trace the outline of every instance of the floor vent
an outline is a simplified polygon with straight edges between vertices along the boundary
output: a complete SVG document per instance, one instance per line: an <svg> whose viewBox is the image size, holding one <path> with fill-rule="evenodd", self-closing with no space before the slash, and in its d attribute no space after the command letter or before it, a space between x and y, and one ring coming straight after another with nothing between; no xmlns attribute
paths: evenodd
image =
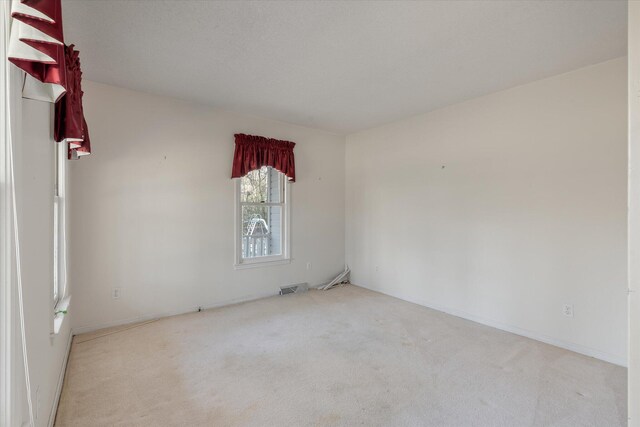
<svg viewBox="0 0 640 427"><path fill-rule="evenodd" d="M289 294L306 292L308 289L308 284L306 283L302 283L298 284L290 285L280 287L280 291L279 294L281 295L285 295Z"/></svg>

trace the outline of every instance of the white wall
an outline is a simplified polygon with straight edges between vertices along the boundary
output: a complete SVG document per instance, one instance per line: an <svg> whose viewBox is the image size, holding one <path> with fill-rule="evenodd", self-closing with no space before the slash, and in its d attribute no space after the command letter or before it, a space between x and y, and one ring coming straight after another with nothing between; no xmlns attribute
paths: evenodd
<svg viewBox="0 0 640 427"><path fill-rule="evenodd" d="M347 137L346 158L347 262L353 271L352 282L372 289L618 363L626 364L626 131L626 58L622 58L493 94ZM574 304L575 316L569 319L562 314L563 304Z"/></svg>
<svg viewBox="0 0 640 427"><path fill-rule="evenodd" d="M24 296L26 341L30 373L31 393L34 408L36 426L46 426L52 421L71 336L70 331L70 319L64 320L60 333L52 336L53 314L53 211L55 146L52 129L53 104L35 101L17 99L21 102L22 132L14 140L17 202L21 261ZM12 373L16 376L13 380L19 394L25 392L22 358L17 320L17 305L13 309L16 323L14 344L16 351ZM23 421L15 425L21 425L29 420L26 398L16 395L16 403L21 403L22 411L15 416Z"/></svg>
<svg viewBox="0 0 640 427"><path fill-rule="evenodd" d="M629 349L628 358L629 362L628 383L629 427L640 426L640 259L638 255L640 248L640 2L630 1L628 17L628 50L629 62L628 66L629 136L629 218L628 226L629 246L628 258L629 268Z"/></svg>
<svg viewBox="0 0 640 427"><path fill-rule="evenodd" d="M74 331L79 332L114 324L275 294L281 285L303 282L315 285L328 281L344 267L344 137L268 120L222 112L206 107L91 82L83 82L85 109L93 147L93 155L72 163L70 189L72 200L69 219L71 223L70 275L75 285L73 299ZM230 179L235 133L239 132L295 141L297 182L292 185L292 264L240 270L234 270L234 182ZM111 296L113 287L121 288L121 299L114 300ZM312 269L306 270L307 261L312 263Z"/></svg>

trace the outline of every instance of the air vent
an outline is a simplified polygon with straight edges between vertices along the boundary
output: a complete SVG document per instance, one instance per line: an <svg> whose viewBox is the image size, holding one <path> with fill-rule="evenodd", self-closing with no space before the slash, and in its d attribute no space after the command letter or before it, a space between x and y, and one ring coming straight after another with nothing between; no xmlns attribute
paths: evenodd
<svg viewBox="0 0 640 427"><path fill-rule="evenodd" d="M308 284L306 283L299 283L301 284L296 284L284 286L280 287L280 291L279 293L280 295L284 295L296 293L300 293L308 291Z"/></svg>

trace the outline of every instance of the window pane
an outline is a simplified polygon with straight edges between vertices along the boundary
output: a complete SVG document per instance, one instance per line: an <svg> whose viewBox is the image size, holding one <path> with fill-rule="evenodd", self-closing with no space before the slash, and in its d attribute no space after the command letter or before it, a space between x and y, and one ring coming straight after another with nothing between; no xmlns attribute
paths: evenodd
<svg viewBox="0 0 640 427"><path fill-rule="evenodd" d="M250 205L242 207L242 258L251 258L274 255L281 255L282 251L282 210L281 206L271 206Z"/></svg>
<svg viewBox="0 0 640 427"><path fill-rule="evenodd" d="M54 205L54 249L53 253L54 259L54 276L53 285L54 307L59 300L65 296L66 278L65 228L65 183L66 169L67 149L66 142L56 143L55 154L55 172Z"/></svg>
<svg viewBox="0 0 640 427"><path fill-rule="evenodd" d="M56 195L54 198L54 249L53 253L54 257L54 269L53 292L54 306L58 302L59 296L60 271L59 267L60 259L60 247L59 243L60 237L60 198Z"/></svg>
<svg viewBox="0 0 640 427"><path fill-rule="evenodd" d="M262 167L261 169L252 171L245 176L241 178L241 201L255 203L279 203L281 200L280 193L280 177L281 173L270 167Z"/></svg>

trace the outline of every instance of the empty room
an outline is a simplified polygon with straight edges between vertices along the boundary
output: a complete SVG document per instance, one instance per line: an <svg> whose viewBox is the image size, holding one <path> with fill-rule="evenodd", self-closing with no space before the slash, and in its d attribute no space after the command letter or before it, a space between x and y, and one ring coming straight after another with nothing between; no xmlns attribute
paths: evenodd
<svg viewBox="0 0 640 427"><path fill-rule="evenodd" d="M640 426L640 2L619 0L414 1L0 0L0 427L205 426L505 426Z"/></svg>

